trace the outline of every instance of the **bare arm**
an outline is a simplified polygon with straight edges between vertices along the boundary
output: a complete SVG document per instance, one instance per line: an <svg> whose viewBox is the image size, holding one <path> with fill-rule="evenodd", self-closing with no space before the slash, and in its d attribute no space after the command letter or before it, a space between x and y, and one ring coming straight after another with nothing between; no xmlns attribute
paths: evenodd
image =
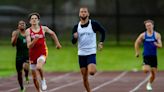
<svg viewBox="0 0 164 92"><path fill-rule="evenodd" d="M55 45L56 43L56 48L59 49L62 47L55 33L55 32L52 31L52 30L45 26L42 26L45 32L49 33L54 41Z"/></svg>
<svg viewBox="0 0 164 92"><path fill-rule="evenodd" d="M162 46L161 35L160 34L156 32L156 36L157 42L154 43L156 47L157 46L158 48L162 48Z"/></svg>
<svg viewBox="0 0 164 92"><path fill-rule="evenodd" d="M12 46L15 46L17 42L18 34L19 36L19 31L17 30L12 32L11 42Z"/></svg>
<svg viewBox="0 0 164 92"><path fill-rule="evenodd" d="M136 52L135 56L138 57L139 57L140 51L139 52L139 47L142 42L144 38L144 34L146 33L141 33L136 40L135 43L134 48L135 46L135 54Z"/></svg>
<svg viewBox="0 0 164 92"><path fill-rule="evenodd" d="M32 48L35 44L39 38L40 37L35 37L31 42L30 31L28 28L26 31L26 36L27 46L28 48Z"/></svg>

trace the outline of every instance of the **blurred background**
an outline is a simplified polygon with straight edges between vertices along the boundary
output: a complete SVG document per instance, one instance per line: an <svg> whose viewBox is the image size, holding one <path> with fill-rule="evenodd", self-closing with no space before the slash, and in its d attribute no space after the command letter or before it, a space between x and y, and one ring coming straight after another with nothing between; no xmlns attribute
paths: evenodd
<svg viewBox="0 0 164 92"><path fill-rule="evenodd" d="M28 24L28 14L32 12L36 12L40 13L41 17L41 24L47 26L56 32L60 40L67 42L68 40L70 43L72 29L75 24L78 23L79 19L78 16L79 6L83 5L87 5L89 8L90 13L90 17L91 19L95 19L103 25L106 29L107 30L106 35L106 43L109 43L117 45L126 45L133 44L133 43L138 35L145 30L143 23L143 21L147 19L151 19L155 21L155 29L162 34L164 33L164 25L163 27L164 21L164 1L162 0L41 0L43 1L37 0L0 0L0 45L9 44L12 31L17 28L17 22L21 19L25 20Z"/></svg>
<svg viewBox="0 0 164 92"><path fill-rule="evenodd" d="M163 35L164 33L164 0L0 0L0 60L1 64L0 65L0 78L3 76L8 76L16 74L15 65L15 57L16 49L11 46L10 40L12 31L16 29L18 21L22 19L26 21L28 27L29 27L28 16L31 12L36 12L40 13L41 17L41 24L47 26L55 31L63 47L61 50L56 50L52 40L48 35L46 35L48 47L49 49L49 53L45 67L44 67L46 71L54 71L58 72L62 71L79 71L79 68L77 54L77 47L72 45L70 39L71 41L71 35L73 26L79 22L79 8L81 5L85 5L89 7L90 14L90 18L96 20L102 24L106 30L106 39L104 45L104 49L97 52L97 67L99 71L110 71L141 70L142 62L142 53L138 60L135 56L134 47L134 42L139 34L145 30L143 22L145 20L150 19L154 20L155 24L155 29ZM163 60L164 50L163 48L158 51L159 70L164 70L164 64Z"/></svg>

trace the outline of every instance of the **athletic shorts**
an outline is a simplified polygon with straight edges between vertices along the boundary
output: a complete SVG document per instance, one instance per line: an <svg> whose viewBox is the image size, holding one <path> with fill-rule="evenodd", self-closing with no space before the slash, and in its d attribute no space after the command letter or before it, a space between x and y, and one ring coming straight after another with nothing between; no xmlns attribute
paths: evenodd
<svg viewBox="0 0 164 92"><path fill-rule="evenodd" d="M86 67L90 64L96 64L96 54L90 54L92 55L83 56L79 55L78 58L79 60L79 64L80 68Z"/></svg>
<svg viewBox="0 0 164 92"><path fill-rule="evenodd" d="M17 59L16 60L16 68L17 72L18 72L22 71L23 67L23 63L26 63L24 62L29 63L29 58L27 57L23 57L25 58Z"/></svg>
<svg viewBox="0 0 164 92"><path fill-rule="evenodd" d="M30 68L31 70L35 70L36 69L36 65L39 61L40 62L46 63L46 56L42 55L37 59L36 63L37 62L36 64L31 63L33 64L30 63Z"/></svg>
<svg viewBox="0 0 164 92"><path fill-rule="evenodd" d="M144 56L143 59L143 65L151 65L149 66L157 68L158 63L157 62L157 56Z"/></svg>

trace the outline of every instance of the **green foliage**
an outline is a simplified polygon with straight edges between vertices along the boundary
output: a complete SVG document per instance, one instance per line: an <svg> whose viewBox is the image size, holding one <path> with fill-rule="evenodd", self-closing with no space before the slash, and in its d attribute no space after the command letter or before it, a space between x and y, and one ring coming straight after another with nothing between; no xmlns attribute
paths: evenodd
<svg viewBox="0 0 164 92"><path fill-rule="evenodd" d="M128 70L126 71L137 70L141 70L142 68L142 55L138 58L135 57L135 54L133 46L116 46L106 45L102 51L98 51L97 54L97 70L100 71L123 71ZM49 52L48 56L47 61L44 67L44 70L48 72L63 72L67 71L68 72L75 71L79 71L79 67L77 53L77 47L69 44L65 44L62 49L58 50L56 49L54 45L52 45L48 44L49 48ZM15 48L8 46L4 45L6 46L0 46L1 53L0 54L1 58L0 59L1 62L0 67L0 77L9 76L16 74L15 63ZM163 54L164 56L164 49L158 49L158 56L159 70L164 70L164 63L162 57Z"/></svg>

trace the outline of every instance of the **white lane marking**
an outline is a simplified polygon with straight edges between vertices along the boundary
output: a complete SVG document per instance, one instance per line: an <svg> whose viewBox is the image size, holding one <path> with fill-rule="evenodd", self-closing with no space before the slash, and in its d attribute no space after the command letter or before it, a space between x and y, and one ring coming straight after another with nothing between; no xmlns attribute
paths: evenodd
<svg viewBox="0 0 164 92"><path fill-rule="evenodd" d="M81 80L77 81L76 81L65 85L54 88L47 91L48 92L53 92L60 89L70 86L77 84L83 81Z"/></svg>
<svg viewBox="0 0 164 92"><path fill-rule="evenodd" d="M13 80L0 84L0 86L4 86L4 85L11 85L11 84L14 84L15 85L15 83L18 83L17 80L16 81L12 81ZM30 81L32 79L32 77L30 77ZM16 77L16 79L18 78ZM23 80L24 81L24 80ZM12 81L12 82L11 82Z"/></svg>
<svg viewBox="0 0 164 92"><path fill-rule="evenodd" d="M49 90L46 92L53 92L57 90L59 90L63 88L77 84L83 81L81 80L83 79L76 81L66 84L62 86L57 87ZM102 72L99 72L95 74L97 75L94 76L96 76ZM89 76L89 80L90 79L93 77Z"/></svg>
<svg viewBox="0 0 164 92"><path fill-rule="evenodd" d="M130 92L134 92L140 88L143 84L147 82L150 77L150 75L149 75L143 80L145 81L140 82L135 88L129 91Z"/></svg>
<svg viewBox="0 0 164 92"><path fill-rule="evenodd" d="M127 71L125 71L123 72L115 78L112 80L106 82L102 84L101 84L98 86L92 89L92 91L95 91L105 86L115 82L117 81L126 74L127 74Z"/></svg>
<svg viewBox="0 0 164 92"><path fill-rule="evenodd" d="M70 75L71 74L73 73L66 73L66 74L53 78L50 80L46 82L53 82L57 80L59 80ZM12 92L16 90L17 90L21 89L18 87L17 88L13 88L6 91L2 91L5 92ZM26 88L34 86L34 84L29 85L25 86Z"/></svg>

